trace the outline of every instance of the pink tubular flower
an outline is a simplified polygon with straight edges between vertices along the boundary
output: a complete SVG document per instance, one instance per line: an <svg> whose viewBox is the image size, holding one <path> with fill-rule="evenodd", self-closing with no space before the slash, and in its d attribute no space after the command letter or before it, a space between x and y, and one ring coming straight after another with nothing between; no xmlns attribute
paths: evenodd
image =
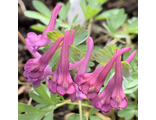
<svg viewBox="0 0 156 120"><path fill-rule="evenodd" d="M112 107L110 105L110 100L111 96L114 86L114 77L112 77L109 81L107 85L101 93L96 97L92 99L92 103L94 107L94 108L98 109L102 109L100 110L106 113L108 113L111 109Z"/></svg>
<svg viewBox="0 0 156 120"><path fill-rule="evenodd" d="M75 80L75 81L79 87L79 90L83 92L85 94L86 94L89 99L94 99L92 98L96 97L100 90L107 76L107 75L112 67L113 67L114 63L114 62L116 59L118 53L114 55L112 59L108 62L106 66L100 66L92 73L82 74L78 76L77 77ZM124 48L120 50L122 54L123 53L126 51L128 51L132 48L126 47L128 48Z"/></svg>
<svg viewBox="0 0 156 120"><path fill-rule="evenodd" d="M77 84L75 84L76 88L76 89L75 93L71 94L70 97L71 101L74 102L77 100L81 100L87 96L80 91L79 90Z"/></svg>
<svg viewBox="0 0 156 120"><path fill-rule="evenodd" d="M34 87L38 87L39 86L41 81L49 75L53 74L49 68L48 62L49 63L53 55L57 49L60 43L63 39L65 37L61 37L49 48L50 49L46 52L40 57L40 54L38 53L34 53L34 55L38 58L34 59L29 59L26 63L24 67L24 76L28 78L28 81L33 83ZM32 50L30 46L28 44L28 49L31 50Z"/></svg>
<svg viewBox="0 0 156 120"><path fill-rule="evenodd" d="M111 60L107 63L107 65L103 67L104 66L100 66L92 73L86 74L82 74L78 76L76 80L75 80L79 87L79 90L83 92L87 97L87 98L92 99L95 97L96 97L100 90L107 76L107 75L112 67L113 67L114 63L114 60L115 62L117 56L119 55L117 54L115 54Z"/></svg>
<svg viewBox="0 0 156 120"><path fill-rule="evenodd" d="M78 77L80 74L83 74L87 72L87 68L88 66L89 60L91 56L94 45L93 42L93 40L90 36L88 39L88 48L86 54L84 58L85 58L83 62L79 67L77 74ZM85 94L84 94L80 91L79 90L77 84L76 86L76 92L75 93L70 96L72 97L70 97L72 102L75 102L77 100L81 100L86 97Z"/></svg>
<svg viewBox="0 0 156 120"><path fill-rule="evenodd" d="M122 74L122 68L120 58L120 56L119 56L116 61L115 70L114 80L115 84L112 95L111 96L110 104L113 108L117 109L118 108L122 108L122 109L126 107L127 105L127 99L124 93L122 86L123 77ZM126 60L126 62L130 63L134 57L136 53L136 51L134 51Z"/></svg>
<svg viewBox="0 0 156 120"><path fill-rule="evenodd" d="M49 86L48 84L49 90L52 94L53 94L57 93L61 95L68 94L72 94L74 93L76 88L75 89L75 85L72 79L71 78L69 71L69 58L68 60L69 52L69 41L71 41L71 39L69 39L69 30L67 30L65 34L64 39L61 50L61 55L59 63L52 80L50 81L49 82ZM72 38L71 36L70 38Z"/></svg>
<svg viewBox="0 0 156 120"><path fill-rule="evenodd" d="M24 71L23 75L28 78L28 81L31 82L32 82L32 83L35 88L40 86L40 82L44 79L46 79L46 83L47 81L48 83L49 79L48 75L53 75L54 74L49 67L49 66L48 64L44 70L43 76L40 77L36 79L34 79L28 76L30 75L25 71ZM28 39L25 39L26 43L26 45L31 54L36 58L40 58L41 56L38 52L34 53L31 51L33 51L33 47L28 44Z"/></svg>
<svg viewBox="0 0 156 120"><path fill-rule="evenodd" d="M97 109L101 109L102 111L106 113L110 111L112 107L111 108L110 102L112 93L115 85L115 80L114 82L115 76L115 74L109 81L107 85L101 93L95 98L93 98L92 102L93 106ZM130 63L134 57L136 53L136 51L134 51L126 60L126 61L130 61L128 62ZM120 58L120 56L121 55L125 52L130 50L130 48L124 48L120 50L120 55L118 57Z"/></svg>
<svg viewBox="0 0 156 120"><path fill-rule="evenodd" d="M47 83L49 79L48 75L53 75L53 71L52 73L51 69L49 69L49 65L48 64L46 68L45 68L42 76L34 79L33 77L32 79L29 75L25 70L23 74L26 78L27 76L28 81L31 82L32 82L33 86L36 88L40 86L40 82L45 79L46 79L46 81Z"/></svg>
<svg viewBox="0 0 156 120"><path fill-rule="evenodd" d="M136 50L132 53L131 54L125 61L130 64L133 59L134 58L136 54Z"/></svg>
<svg viewBox="0 0 156 120"><path fill-rule="evenodd" d="M29 32L27 35L28 44L31 46L33 46L33 50L32 51L33 53L38 52L36 51L40 48L38 47L41 47L48 44L52 43L52 41L47 37L46 33L49 31L53 31L55 27L55 22L58 14L62 6L61 4L58 4L53 10L51 18L49 23L43 32L42 35L38 35L33 32Z"/></svg>

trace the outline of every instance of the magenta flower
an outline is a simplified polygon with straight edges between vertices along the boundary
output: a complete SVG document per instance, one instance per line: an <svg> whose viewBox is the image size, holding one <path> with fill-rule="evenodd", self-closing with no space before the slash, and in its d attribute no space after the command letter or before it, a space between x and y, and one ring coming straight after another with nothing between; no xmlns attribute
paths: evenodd
<svg viewBox="0 0 156 120"><path fill-rule="evenodd" d="M79 90L77 84L75 84L76 88L76 89L75 93L71 94L70 97L71 101L74 102L77 100L81 100L87 96L80 91Z"/></svg>
<svg viewBox="0 0 156 120"><path fill-rule="evenodd" d="M33 87L37 87L39 86L41 81L48 75L51 74L49 75L53 74L49 68L48 62L49 63L53 55L57 49L60 43L63 39L65 37L61 37L49 48L50 49L46 52L40 57L40 54L38 53L34 53L34 55L38 58L34 59L29 59L26 63L24 67L24 76L28 78L28 82L29 81L33 83L33 85L36 85ZM31 51L32 49L31 50L32 46L31 48L29 45L27 45L29 50Z"/></svg>
<svg viewBox="0 0 156 120"><path fill-rule="evenodd" d="M49 86L48 84L49 90L52 94L53 94L57 93L61 95L68 94L73 94L75 91L76 90L75 85L72 79L71 78L69 71L69 58L68 60L69 52L69 42L73 40L70 40L74 38L70 37L69 36L69 30L67 30L65 34L64 39L61 50L61 55L60 60L59 62L56 70L52 80L50 81L49 82Z"/></svg>
<svg viewBox="0 0 156 120"><path fill-rule="evenodd" d="M122 86L123 77L122 74L122 68L120 58L120 57L119 55L116 61L115 69L115 73L114 80L115 84L112 95L111 96L110 104L113 108L117 109L118 108L122 108L122 109L126 107L127 105L127 99L124 93ZM130 63L134 57L136 53L136 51L135 51L126 59L127 60L125 61Z"/></svg>
<svg viewBox="0 0 156 120"><path fill-rule="evenodd" d="M94 46L93 41L93 40L90 36L88 39L88 48L85 56L84 59L83 63L80 65L76 76L80 76L78 75L83 74L87 72L87 69L88 65L92 52ZM87 96L80 91L79 90L77 85L76 84L76 89L75 93L70 96L72 102L75 102L77 100L81 100Z"/></svg>
<svg viewBox="0 0 156 120"><path fill-rule="evenodd" d="M24 71L23 75L28 78L28 81L31 82L32 82L32 83L35 88L40 86L40 82L44 79L46 79L46 83L47 81L48 83L49 79L48 75L53 75L54 74L49 67L49 65L47 65L47 66L44 70L43 76L40 77L36 79L34 79L28 76L30 75L25 71ZM26 43L26 45L31 54L34 54L32 55L36 58L42 57L41 56L38 52L34 53L32 52L33 48L33 47L28 44L28 39L25 39Z"/></svg>
<svg viewBox="0 0 156 120"><path fill-rule="evenodd" d="M132 53L131 54L125 61L130 64L133 59L134 58L136 54L136 50Z"/></svg>
<svg viewBox="0 0 156 120"><path fill-rule="evenodd" d="M114 63L114 60L115 62L117 56L119 55L117 54L113 55L113 58L108 62L106 66L102 67L104 66L99 66L93 73L85 74L83 74L79 75L75 81L78 85L79 86L79 90L83 92L87 97L87 98L92 99L95 97L96 97L100 90L107 76L107 75L112 67L113 67Z"/></svg>
<svg viewBox="0 0 156 120"><path fill-rule="evenodd" d="M75 80L75 81L79 87L78 87L80 91L81 91L85 94L86 94L89 99L94 99L92 98L96 97L100 90L110 70L113 66L114 64L114 60L115 62L118 53L112 56L114 57L108 62L106 66L99 66L93 73L81 74L78 76L77 77ZM126 51L129 51L131 48L128 47L126 48L121 49L121 51L122 53Z"/></svg>
<svg viewBox="0 0 156 120"><path fill-rule="evenodd" d="M114 82L115 76L113 76L109 81L107 85L101 93L95 98L93 98L92 102L93 106L97 109L101 109L102 111L106 113L110 111L112 107L111 108L110 102L112 93L115 85L115 80ZM120 50L120 55L118 57L120 58L120 56L121 55L125 52L130 50L132 48L127 48L129 47L125 48L124 48ZM135 53L133 52L126 60L130 62L132 62L130 61L134 58L136 51Z"/></svg>
<svg viewBox="0 0 156 120"><path fill-rule="evenodd" d="M111 95L113 91L114 85L114 77L112 77L109 81L107 85L101 93L96 97L92 99L92 106L93 104L94 108L98 109L102 109L100 110L106 113L108 113L111 109L112 107L110 105L110 101Z"/></svg>
<svg viewBox="0 0 156 120"><path fill-rule="evenodd" d="M49 75L53 75L54 74L51 70L50 68L49 70L49 66L48 64L46 68L45 68L42 76L34 79L35 78L31 78L27 72L25 70L23 74L26 78L27 76L28 81L32 83L32 84L35 88L39 87L42 80L46 79L47 84L49 80L48 74Z"/></svg>
<svg viewBox="0 0 156 120"><path fill-rule="evenodd" d="M40 48L38 47L41 47L48 44L52 43L52 41L47 37L46 33L49 31L53 31L55 27L55 22L58 14L62 6L61 4L58 4L53 10L51 18L49 23L43 32L42 35L38 35L33 32L29 32L27 35L28 43L30 46L33 46L33 50L32 51L33 53L38 52L36 51Z"/></svg>

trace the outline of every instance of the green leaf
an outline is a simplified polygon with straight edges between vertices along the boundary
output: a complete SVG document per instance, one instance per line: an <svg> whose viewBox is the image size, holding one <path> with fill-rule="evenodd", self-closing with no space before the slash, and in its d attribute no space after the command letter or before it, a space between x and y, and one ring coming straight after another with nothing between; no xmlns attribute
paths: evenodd
<svg viewBox="0 0 156 120"><path fill-rule="evenodd" d="M109 80L114 76L115 72L113 71L115 71L115 67L112 67L106 78L105 83L104 81L104 86L106 86L107 85Z"/></svg>
<svg viewBox="0 0 156 120"><path fill-rule="evenodd" d="M48 84L43 84L44 88L46 92L50 99L51 95L51 92L49 91ZM45 82L47 81L45 80L44 78Z"/></svg>
<svg viewBox="0 0 156 120"><path fill-rule="evenodd" d="M35 106L36 108L40 108L40 109L43 108L47 106L46 104L38 104ZM49 105L48 106L49 106Z"/></svg>
<svg viewBox="0 0 156 120"><path fill-rule="evenodd" d="M124 117L124 118L129 120L130 119L134 116L135 110L120 110L118 113L119 118L120 117Z"/></svg>
<svg viewBox="0 0 156 120"><path fill-rule="evenodd" d="M50 111L45 117L43 120L53 120L53 111Z"/></svg>
<svg viewBox="0 0 156 120"><path fill-rule="evenodd" d="M109 0L96 0L97 2L98 3L103 4Z"/></svg>
<svg viewBox="0 0 156 120"><path fill-rule="evenodd" d="M77 19L78 15L78 13L74 18L72 22L73 23L75 23Z"/></svg>
<svg viewBox="0 0 156 120"><path fill-rule="evenodd" d="M133 71L137 71L138 67L137 63L138 61L138 52L136 52L136 54L134 58L133 59L130 64ZM133 49L133 48L129 51L124 53L123 56L123 60L126 60L131 53L135 50L137 51L137 49Z"/></svg>
<svg viewBox="0 0 156 120"><path fill-rule="evenodd" d="M127 89L123 88L125 94L129 94L132 93L138 89L138 85L134 86L136 87L129 88Z"/></svg>
<svg viewBox="0 0 156 120"><path fill-rule="evenodd" d="M54 109L55 105L48 105L42 108L40 109L44 110L47 110Z"/></svg>
<svg viewBox="0 0 156 120"><path fill-rule="evenodd" d="M103 120L103 119L97 116L90 116L90 120Z"/></svg>
<svg viewBox="0 0 156 120"><path fill-rule="evenodd" d="M51 13L52 14L48 7L40 1L36 0L33 0L32 3L36 10L45 15L51 17Z"/></svg>
<svg viewBox="0 0 156 120"><path fill-rule="evenodd" d="M91 116L91 115L96 113L100 110L99 109L91 108L89 112L89 116Z"/></svg>
<svg viewBox="0 0 156 120"><path fill-rule="evenodd" d="M31 29L41 32L43 32L46 27L46 26L38 23L34 25L31 25L30 27Z"/></svg>
<svg viewBox="0 0 156 120"><path fill-rule="evenodd" d="M46 113L38 113L40 114L36 113L38 114L34 113L30 113L32 114L24 114L18 115L18 120L41 120Z"/></svg>
<svg viewBox="0 0 156 120"><path fill-rule="evenodd" d="M43 18L45 19L39 19L41 22L47 26L49 24L50 18L46 19L48 18Z"/></svg>
<svg viewBox="0 0 156 120"><path fill-rule="evenodd" d="M129 81L129 85L128 88L131 88L137 85L138 84L138 80L136 79L132 80L134 81Z"/></svg>
<svg viewBox="0 0 156 120"><path fill-rule="evenodd" d="M70 29L71 26L69 24L65 23L58 19L56 19L57 24L56 22L56 24L60 27L67 28L65 29Z"/></svg>
<svg viewBox="0 0 156 120"><path fill-rule="evenodd" d="M30 18L39 19L48 19L50 18L38 12L29 10L26 10L24 13L25 16Z"/></svg>
<svg viewBox="0 0 156 120"><path fill-rule="evenodd" d="M75 105L74 104L70 104L68 107L68 109L72 110L73 108L74 110Z"/></svg>
<svg viewBox="0 0 156 120"><path fill-rule="evenodd" d="M130 33L138 33L138 18L136 18L136 19L131 22L133 23L130 23L130 24L125 32Z"/></svg>
<svg viewBox="0 0 156 120"><path fill-rule="evenodd" d="M116 9L113 9L107 10L98 15L94 20L97 21L95 20L100 20L110 18L110 14L112 13L113 15L117 15L120 10L121 9L114 8Z"/></svg>
<svg viewBox="0 0 156 120"><path fill-rule="evenodd" d="M85 13L86 22L88 20L97 14L102 10L102 8L94 9L90 8L92 7L88 5Z"/></svg>
<svg viewBox="0 0 156 120"><path fill-rule="evenodd" d="M120 10L117 15L115 19L115 22L113 21L115 24L114 28L115 28L116 31L125 21L127 17L127 15L123 13L125 12L124 9L120 9Z"/></svg>
<svg viewBox="0 0 156 120"><path fill-rule="evenodd" d="M124 23L127 17L127 15L123 12L125 12L124 9L120 9L118 13L115 15L111 12L110 13L110 19L105 20L107 21L107 25L105 24L102 25L107 29L108 32L112 34L113 33L115 33L118 28Z"/></svg>
<svg viewBox="0 0 156 120"><path fill-rule="evenodd" d="M38 94L41 98L47 101L47 103L52 104L53 104L51 100L47 94L42 84L38 87L33 89L38 93Z"/></svg>
<svg viewBox="0 0 156 120"><path fill-rule="evenodd" d="M133 103L128 103L128 104L125 109L125 110L129 110L133 109L133 111L136 107L136 105L133 101Z"/></svg>
<svg viewBox="0 0 156 120"><path fill-rule="evenodd" d="M121 62L122 66L122 73L124 77L128 78L132 76L131 74L132 70L130 65L128 65L130 64L125 61L123 61Z"/></svg>
<svg viewBox="0 0 156 120"><path fill-rule="evenodd" d="M57 49L57 50L53 56L50 62L49 63L49 68L52 68L53 73L55 71L60 60L60 54L61 48Z"/></svg>
<svg viewBox="0 0 156 120"><path fill-rule="evenodd" d="M99 52L97 52L93 53L93 56L95 60L99 63L104 66L108 63L116 52L116 48L115 45L110 46L106 45L103 49L99 49Z"/></svg>
<svg viewBox="0 0 156 120"><path fill-rule="evenodd" d="M34 93L29 93L30 97L34 100L39 103L46 104L52 104L50 103L44 99Z"/></svg>
<svg viewBox="0 0 156 120"><path fill-rule="evenodd" d="M115 17L111 12L110 17L111 18L106 20L109 28L110 28L112 32L115 32L116 28L115 30L115 24L116 20L115 22L116 15Z"/></svg>
<svg viewBox="0 0 156 120"><path fill-rule="evenodd" d="M51 32L48 32L46 33L48 38L54 42L62 36L63 36L65 35L60 32L55 30Z"/></svg>
<svg viewBox="0 0 156 120"><path fill-rule="evenodd" d="M48 50L54 43L50 43L52 44L45 45L44 47L40 47L39 50L42 50L45 54L46 50L47 52Z"/></svg>
<svg viewBox="0 0 156 120"><path fill-rule="evenodd" d="M70 115L67 119L68 120L80 120L80 118L79 114L74 114ZM87 118L84 116L82 116L82 120L85 120Z"/></svg>
<svg viewBox="0 0 156 120"><path fill-rule="evenodd" d="M66 4L66 6L63 2L59 2L56 4L62 4L62 7L60 11L59 12L59 16L61 20L66 21L67 15L69 11L70 7L70 2L69 0Z"/></svg>
<svg viewBox="0 0 156 120"><path fill-rule="evenodd" d="M76 46L82 43L87 39L88 39L88 31L84 29L86 28L84 26L80 26L80 24L77 25L73 26L70 28L70 32L73 30L75 30L74 37L73 45Z"/></svg>
<svg viewBox="0 0 156 120"><path fill-rule="evenodd" d="M134 114L138 117L138 109L137 111L136 109Z"/></svg>
<svg viewBox="0 0 156 120"><path fill-rule="evenodd" d="M46 25L48 25L50 18L50 17L44 15L38 12L28 10L27 9L24 13L25 16L31 18L40 20L40 21Z"/></svg>
<svg viewBox="0 0 156 120"><path fill-rule="evenodd" d="M100 9L98 5L95 9L93 6L92 6L88 4L87 6L85 2L82 2L82 0L81 1L81 3L80 4L83 12L85 16L85 21L89 20L91 18L97 14L103 9L101 7ZM94 1L90 1L92 2ZM89 3L91 4L93 3ZM95 7L95 4L94 5Z"/></svg>
<svg viewBox="0 0 156 120"><path fill-rule="evenodd" d="M103 0L101 1L93 0L88 0L88 5L92 6L91 7L91 8L96 9L100 8L104 2L108 1L106 0L107 1ZM103 3L102 4L102 2L103 2Z"/></svg>
<svg viewBox="0 0 156 120"><path fill-rule="evenodd" d="M69 45L69 59L70 63L74 63L73 64L76 62L81 60L81 55L82 57L81 51L74 46L73 45Z"/></svg>
<svg viewBox="0 0 156 120"><path fill-rule="evenodd" d="M111 29L104 23L102 24L105 29L110 33L112 33Z"/></svg>
<svg viewBox="0 0 156 120"><path fill-rule="evenodd" d="M128 88L129 84L129 83L125 77L123 75L123 82L122 83L125 88Z"/></svg>
<svg viewBox="0 0 156 120"><path fill-rule="evenodd" d="M124 34L115 34L114 37L117 38L125 38L130 37L128 35Z"/></svg>
<svg viewBox="0 0 156 120"><path fill-rule="evenodd" d="M82 54L80 50L76 47L72 45L69 45L69 62L74 64L76 62L81 60ZM53 73L56 69L58 64L58 63L60 60L60 52L61 48L59 48L55 53L52 58L50 62L49 63L49 68L52 68Z"/></svg>
<svg viewBox="0 0 156 120"><path fill-rule="evenodd" d="M22 103L18 103L18 111L23 112L34 113L38 114L41 113L45 113L49 111L45 110L42 110L29 105Z"/></svg>
<svg viewBox="0 0 156 120"><path fill-rule="evenodd" d="M51 99L54 105L55 105L59 102L60 98L60 96L59 98L57 93L55 94L51 94Z"/></svg>
<svg viewBox="0 0 156 120"><path fill-rule="evenodd" d="M88 66L90 67L92 67L96 64L93 62L89 61Z"/></svg>

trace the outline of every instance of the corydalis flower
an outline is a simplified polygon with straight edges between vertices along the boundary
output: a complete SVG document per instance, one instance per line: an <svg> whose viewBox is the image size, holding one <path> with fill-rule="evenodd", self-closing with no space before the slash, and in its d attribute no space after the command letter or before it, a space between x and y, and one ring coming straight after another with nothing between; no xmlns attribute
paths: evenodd
<svg viewBox="0 0 156 120"><path fill-rule="evenodd" d="M28 73L29 72L24 71L23 75L26 77L27 77L28 81L31 82L32 82L33 86L36 88L40 86L40 82L45 79L46 79L46 81L47 83L49 79L48 75L53 75L54 74L51 70L50 68L49 70L49 66L48 64L46 68L45 68L42 76L34 79L35 78L31 78Z"/></svg>
<svg viewBox="0 0 156 120"><path fill-rule="evenodd" d="M83 92L89 99L91 99L95 97L96 97L100 90L107 76L107 75L112 67L113 67L114 63L114 61L115 61L118 54L113 55L113 58L108 62L106 66L102 67L104 66L100 66L92 73L86 74L82 74L77 77L75 81L78 85L79 86L79 90Z"/></svg>
<svg viewBox="0 0 156 120"><path fill-rule="evenodd" d="M119 55L116 60L115 69L115 73L114 80L115 84L112 95L111 94L111 99L110 103L113 108L125 108L127 105L127 99L124 93L122 86L123 77L122 74L122 67L120 57L120 55Z"/></svg>
<svg viewBox="0 0 156 120"><path fill-rule="evenodd" d="M48 84L49 90L52 94L53 94L57 93L61 95L68 94L72 94L74 93L76 88L75 89L75 85L72 79L71 78L69 71L69 58L68 60L69 53L69 41L71 41L71 37L73 39L71 36L69 40L69 30L67 30L65 34L64 39L62 46L61 51L60 61L59 62L56 70L52 80L50 81L49 82L49 86ZM70 43L71 45L72 43L72 42Z"/></svg>
<svg viewBox="0 0 156 120"><path fill-rule="evenodd" d="M35 83L35 86L33 87L39 87L37 86L41 84L40 83L47 75L51 74L51 70L48 68L48 64L50 61L53 55L57 49L60 43L63 39L65 37L60 37L48 50L47 52L46 52L40 57L37 55L38 58L34 59L29 59L26 63L24 67L24 76L28 78L28 82L29 81L33 83ZM30 46L29 49L31 48ZM36 53L35 54L36 56Z"/></svg>
<svg viewBox="0 0 156 120"><path fill-rule="evenodd" d="M79 86L79 90L83 92L85 94L86 94L89 99L94 99L92 98L96 97L100 90L110 70L113 66L114 64L114 60L115 62L118 53L117 52L114 56L113 54L113 58L108 62L106 66L100 66L92 73L82 74L78 76L77 77L75 80L75 81L78 85ZM122 53L126 51L129 51L131 48L128 47L126 48L121 49L121 51Z"/></svg>
<svg viewBox="0 0 156 120"><path fill-rule="evenodd" d="M117 109L118 108L122 108L122 109L126 107L127 105L127 99L124 93L122 86L123 77L122 74L122 67L120 57L118 57L116 61L115 69L115 73L114 80L115 84L112 95L111 94L111 99L110 104L113 108ZM134 57L136 53L136 51L134 51L126 60L126 62L130 63Z"/></svg>
<svg viewBox="0 0 156 120"><path fill-rule="evenodd" d="M85 56L84 59L83 63L80 65L76 76L80 76L78 75L83 74L87 72L87 69L91 54L92 54L93 46L94 48L93 40L90 36L88 39L88 48ZM75 102L77 100L81 100L87 96L80 91L79 90L77 84L76 85L76 89L75 93L70 96L72 102Z"/></svg>
<svg viewBox="0 0 156 120"><path fill-rule="evenodd" d="M29 32L27 35L28 44L31 46L33 46L33 50L32 51L33 53L38 52L36 51L40 48L38 47L41 47L48 44L52 43L52 41L47 37L46 33L49 31L53 31L55 27L55 24L57 16L62 6L61 4L58 4L53 10L51 18L49 23L43 32L42 35L38 35L33 32Z"/></svg>
<svg viewBox="0 0 156 120"><path fill-rule="evenodd" d="M44 70L44 72L42 76L38 78L34 79L28 76L30 75L28 74L25 70L23 74L26 78L27 76L28 81L31 82L32 82L32 83L35 88L40 86L40 82L44 79L46 79L47 83L49 79L48 75L53 75L53 73L49 67L49 66L48 64ZM26 43L26 45L31 54L36 58L40 58L41 57L40 53L37 52L33 53L32 50L33 52L33 47L28 44L28 39L25 39Z"/></svg>
<svg viewBox="0 0 156 120"><path fill-rule="evenodd" d="M110 100L111 96L114 86L114 77L112 77L109 81L107 85L104 89L97 97L93 98L92 102L93 106L97 109L102 109L100 110L106 113L108 113L111 109L112 107L110 105Z"/></svg>
<svg viewBox="0 0 156 120"><path fill-rule="evenodd" d="M93 106L97 109L101 109L102 111L106 113L110 111L112 107L111 108L110 102L112 93L114 88L115 82L114 83L115 76L113 76L109 81L107 85L104 89L97 97L92 100L92 102ZM132 48L124 48L120 50L120 55L117 57L121 57L119 56L121 55L125 52L130 50ZM133 52L126 60L130 62L131 62L131 61L134 57L136 52Z"/></svg>
<svg viewBox="0 0 156 120"><path fill-rule="evenodd" d="M75 93L71 94L70 97L71 101L74 102L77 100L81 100L87 96L80 91L79 90L77 84L75 84L76 88L76 89Z"/></svg>

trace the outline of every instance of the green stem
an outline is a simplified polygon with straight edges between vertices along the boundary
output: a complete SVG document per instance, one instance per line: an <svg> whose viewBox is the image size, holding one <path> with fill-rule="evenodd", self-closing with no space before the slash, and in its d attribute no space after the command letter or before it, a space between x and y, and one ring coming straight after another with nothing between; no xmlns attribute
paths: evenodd
<svg viewBox="0 0 156 120"><path fill-rule="evenodd" d="M80 120L82 120L82 108L81 101L79 101L79 110Z"/></svg>
<svg viewBox="0 0 156 120"><path fill-rule="evenodd" d="M18 36L23 43L25 44L25 40L21 33L18 31Z"/></svg>
<svg viewBox="0 0 156 120"><path fill-rule="evenodd" d="M88 35L90 36L92 24L93 19L91 18L89 21L90 24L88 26ZM86 46L88 44L86 39Z"/></svg>
<svg viewBox="0 0 156 120"><path fill-rule="evenodd" d="M54 109L58 109L57 108L62 106L70 102L71 102L71 100L67 100L59 104L57 104L54 108Z"/></svg>
<svg viewBox="0 0 156 120"><path fill-rule="evenodd" d="M82 104L81 102L81 106L86 107L93 108L93 106L92 105ZM67 104L79 105L80 104L75 102L75 103L70 102L70 103Z"/></svg>
<svg viewBox="0 0 156 120"><path fill-rule="evenodd" d="M57 108L62 106L66 104L72 104L79 105L79 103L75 102L76 103L72 103L71 100L67 100L61 103L56 105L53 109L57 109ZM90 105L84 104L81 103L81 106L88 107L92 108L94 106Z"/></svg>
<svg viewBox="0 0 156 120"><path fill-rule="evenodd" d="M111 113L112 120L116 120L115 113L114 112L114 108L113 110L112 108Z"/></svg>
<svg viewBox="0 0 156 120"><path fill-rule="evenodd" d="M103 36L98 38L94 40L94 44L95 43L99 41L104 38L108 37L110 35L105 35Z"/></svg>

